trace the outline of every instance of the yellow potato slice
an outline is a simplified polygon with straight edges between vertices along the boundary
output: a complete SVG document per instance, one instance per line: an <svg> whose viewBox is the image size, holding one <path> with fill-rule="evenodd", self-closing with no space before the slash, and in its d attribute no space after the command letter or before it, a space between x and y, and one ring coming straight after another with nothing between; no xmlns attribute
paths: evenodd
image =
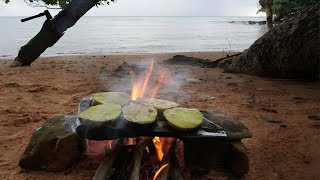
<svg viewBox="0 0 320 180"><path fill-rule="evenodd" d="M164 110L176 107L180 106L178 105L180 104L171 101L159 99L153 98L142 98L137 100L139 103L147 105L152 106L156 109L160 111L164 111Z"/></svg>
<svg viewBox="0 0 320 180"><path fill-rule="evenodd" d="M203 117L202 113L198 110L197 109L181 108L174 108L166 110L163 112L165 118L166 119L168 124L173 128L180 131L192 131L196 129L201 125L203 121Z"/></svg>
<svg viewBox="0 0 320 180"><path fill-rule="evenodd" d="M123 116L124 119L132 123L139 125L148 125L154 123L156 119L157 115L157 110L153 107L140 104L129 104L131 105L127 105L122 108Z"/></svg>
<svg viewBox="0 0 320 180"><path fill-rule="evenodd" d="M117 104L121 106L122 106L126 105L130 103L131 99L130 95L124 92L99 92L101 93L96 93L92 95L92 99L94 104L99 104L112 103Z"/></svg>
<svg viewBox="0 0 320 180"><path fill-rule="evenodd" d="M119 119L119 118L121 114L121 106L116 104L110 103L106 103L104 104L93 106L84 111L79 114L80 120L80 122L85 124L94 125L109 124L113 121Z"/></svg>

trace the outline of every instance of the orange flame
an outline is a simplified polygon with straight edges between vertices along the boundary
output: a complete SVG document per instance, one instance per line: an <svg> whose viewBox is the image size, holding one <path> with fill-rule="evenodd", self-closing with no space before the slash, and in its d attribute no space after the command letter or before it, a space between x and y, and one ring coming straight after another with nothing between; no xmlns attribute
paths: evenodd
<svg viewBox="0 0 320 180"><path fill-rule="evenodd" d="M163 148L162 144L159 137L155 137L153 140L153 142L157 151L157 157L159 161L161 161L164 155Z"/></svg>
<svg viewBox="0 0 320 180"><path fill-rule="evenodd" d="M146 75L142 83L140 80L141 80L140 78L136 81L133 82L132 91L131 96L132 100L138 100L136 99L144 97L146 89L148 85L148 83L152 74L154 65L154 59L152 59L150 64Z"/></svg>

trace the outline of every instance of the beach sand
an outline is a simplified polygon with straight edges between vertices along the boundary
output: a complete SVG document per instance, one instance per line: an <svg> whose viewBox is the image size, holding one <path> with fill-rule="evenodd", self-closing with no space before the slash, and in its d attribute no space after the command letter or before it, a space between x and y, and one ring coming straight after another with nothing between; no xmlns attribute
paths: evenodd
<svg viewBox="0 0 320 180"><path fill-rule="evenodd" d="M181 65L167 64L162 66L175 76L180 76L180 89L160 88L157 97L175 101L187 107L192 107L208 111L221 111L236 117L252 131L254 137L243 141L248 149L250 161L250 170L246 178L251 180L258 179L318 179L320 175L320 121L308 119L308 115L320 114L320 82L314 82L283 80L277 80L246 75L223 73L222 69L207 69L194 65ZM95 92L122 89L126 91L131 90L123 84L131 78L120 78L112 75L115 69L124 62L131 64L147 62L154 56L156 62L170 58L175 54L145 54L139 55L90 55L53 57L41 58L29 67L8 68L11 60L0 60L0 179L76 179L91 179L95 172L96 166L81 162L73 168L58 173L38 172L23 170L18 166L18 161L28 142L33 132L44 122L46 118L61 114L77 114L77 106L81 99ZM213 59L221 58L223 53L208 52L204 53L178 53L195 57ZM202 83L192 83L185 81L184 77L202 79ZM279 123L271 123L264 120L270 118L281 122ZM278 112L276 113L267 111L262 108L270 108ZM209 100L205 100L208 96L215 98ZM155 70L160 67L156 66Z"/></svg>

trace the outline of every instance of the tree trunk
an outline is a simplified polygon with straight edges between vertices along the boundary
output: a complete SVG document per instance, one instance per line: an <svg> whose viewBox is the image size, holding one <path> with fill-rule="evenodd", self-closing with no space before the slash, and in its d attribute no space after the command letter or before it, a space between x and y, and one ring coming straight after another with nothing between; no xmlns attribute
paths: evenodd
<svg viewBox="0 0 320 180"><path fill-rule="evenodd" d="M273 4L273 0L259 0L259 3L264 11L266 12L267 25L269 30L273 28L273 13L272 8Z"/></svg>
<svg viewBox="0 0 320 180"><path fill-rule="evenodd" d="M40 32L25 45L21 47L17 56L11 66L25 66L29 65L33 62L49 47L53 46L62 36L67 29L71 27L89 10L97 3L97 0L73 0L51 20L46 20L44 23Z"/></svg>
<svg viewBox="0 0 320 180"><path fill-rule="evenodd" d="M234 57L220 60L214 62L209 66L213 67L218 66L226 69L227 72L239 73L243 73L263 76L277 78L319 78L320 70L320 48L320 2L313 7L307 9L287 20L281 23L270 30L263 36L256 41L251 47L239 55Z"/></svg>
<svg viewBox="0 0 320 180"><path fill-rule="evenodd" d="M267 25L269 30L273 28L273 9L272 11L273 0L268 0L266 10L267 21Z"/></svg>

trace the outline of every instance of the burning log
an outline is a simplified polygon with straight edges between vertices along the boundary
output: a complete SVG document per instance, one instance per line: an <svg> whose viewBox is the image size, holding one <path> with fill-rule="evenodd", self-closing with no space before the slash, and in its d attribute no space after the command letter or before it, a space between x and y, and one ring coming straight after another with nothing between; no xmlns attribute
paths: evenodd
<svg viewBox="0 0 320 180"><path fill-rule="evenodd" d="M107 150L106 151L105 156L103 160L99 166L93 178L93 180L103 180L108 179L113 175L112 170L113 167L116 160L118 160L118 157L128 150L134 147L133 145L129 145L125 144L124 139L120 139L111 149Z"/></svg>
<svg viewBox="0 0 320 180"><path fill-rule="evenodd" d="M103 180L108 179L108 178L111 173L111 172L113 165L119 154L119 149L118 151L116 147L111 152L107 153L106 154L103 160L99 166L93 178L93 180Z"/></svg>
<svg viewBox="0 0 320 180"><path fill-rule="evenodd" d="M139 142L139 143L135 149L133 155L133 169L130 180L139 180L140 174L141 163L143 155L143 153L146 148L152 141L153 137L150 137L142 139L142 142Z"/></svg>
<svg viewBox="0 0 320 180"><path fill-rule="evenodd" d="M174 140L170 146L167 153L165 154L164 155L160 163L161 167L157 172L153 179L154 180L167 180L169 175L170 170L173 166L172 160L175 152L176 142L177 141L175 138Z"/></svg>

